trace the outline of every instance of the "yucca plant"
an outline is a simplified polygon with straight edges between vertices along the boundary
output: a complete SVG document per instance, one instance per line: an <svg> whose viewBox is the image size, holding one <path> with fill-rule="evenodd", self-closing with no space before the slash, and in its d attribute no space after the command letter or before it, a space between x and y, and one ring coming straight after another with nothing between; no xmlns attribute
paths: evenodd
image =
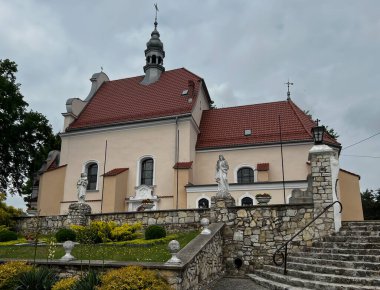
<svg viewBox="0 0 380 290"><path fill-rule="evenodd" d="M50 290L57 279L57 276L55 272L45 267L40 267L32 269L31 271L22 273L16 282L15 290Z"/></svg>
<svg viewBox="0 0 380 290"><path fill-rule="evenodd" d="M73 290L92 290L96 289L96 286L99 285L100 281L99 275L94 270L90 270L88 273L77 281L72 289Z"/></svg>

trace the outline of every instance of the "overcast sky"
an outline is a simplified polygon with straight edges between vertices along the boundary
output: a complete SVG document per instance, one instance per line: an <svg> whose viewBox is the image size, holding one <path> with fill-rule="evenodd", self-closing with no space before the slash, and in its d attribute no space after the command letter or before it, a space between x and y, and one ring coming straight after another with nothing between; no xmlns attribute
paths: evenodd
<svg viewBox="0 0 380 290"><path fill-rule="evenodd" d="M286 83L289 78L294 85L291 89L293 101L304 110L309 110L313 116L338 132L343 148L380 132L380 1L359 0L323 1L280 0L252 1L206 1L165 0L159 1L158 26L166 53L164 64L167 70L184 67L204 78L212 98L218 107L222 107L276 101L286 99ZM56 133L62 129L66 99L74 97L85 98L90 90L90 77L102 67L111 80L134 76L143 74L144 50L153 28L155 1L99 0L76 1L0 0L0 59L8 58L18 63L17 81L22 85L21 90L31 109L47 115ZM380 134L366 141L341 151L340 166L361 176L361 189L375 189L380 187ZM17 199L11 199L12 204L21 205Z"/></svg>

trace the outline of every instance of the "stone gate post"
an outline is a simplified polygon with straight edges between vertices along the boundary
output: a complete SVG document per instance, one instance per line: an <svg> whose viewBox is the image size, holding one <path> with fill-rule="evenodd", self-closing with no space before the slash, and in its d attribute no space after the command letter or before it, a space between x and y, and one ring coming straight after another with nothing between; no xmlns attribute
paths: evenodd
<svg viewBox="0 0 380 290"><path fill-rule="evenodd" d="M311 163L312 186L312 190L314 206L314 216L316 216L323 211L323 209L338 199L335 190L335 183L337 179L337 173L339 169L339 166L335 157L336 153L332 148L326 145L314 145L309 152L309 159ZM336 207L332 207L319 218L315 222L315 226L320 236L328 235L335 231L339 230L341 222L339 210L339 205Z"/></svg>

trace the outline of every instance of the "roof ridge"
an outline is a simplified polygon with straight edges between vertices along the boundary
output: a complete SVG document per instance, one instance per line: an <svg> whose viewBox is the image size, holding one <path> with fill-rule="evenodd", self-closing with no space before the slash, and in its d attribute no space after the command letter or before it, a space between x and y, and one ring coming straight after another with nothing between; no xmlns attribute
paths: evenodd
<svg viewBox="0 0 380 290"><path fill-rule="evenodd" d="M298 111L301 111L297 105L290 99L289 98L288 102L292 110L296 116L302 126L305 130L309 136L313 138L313 137L312 133L308 130L303 122L296 109L298 109ZM306 115L305 112L304 114ZM311 121L313 122L312 119Z"/></svg>
<svg viewBox="0 0 380 290"><path fill-rule="evenodd" d="M279 103L284 103L287 101L275 101L271 102L261 103L251 104L241 105L228 107L220 108L215 108L211 110L207 110L210 111L216 111L230 109L246 107L250 107L263 105Z"/></svg>

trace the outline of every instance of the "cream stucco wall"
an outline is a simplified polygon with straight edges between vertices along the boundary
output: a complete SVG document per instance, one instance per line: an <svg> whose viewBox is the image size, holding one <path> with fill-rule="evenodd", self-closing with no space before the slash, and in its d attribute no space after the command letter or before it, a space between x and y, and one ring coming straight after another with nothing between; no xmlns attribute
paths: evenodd
<svg viewBox="0 0 380 290"><path fill-rule="evenodd" d="M360 221L364 220L363 213L361 198L359 182L359 176L351 174L347 172L340 170L339 173L339 186L340 200L342 204L343 208L342 215L342 221Z"/></svg>
<svg viewBox="0 0 380 290"><path fill-rule="evenodd" d="M269 163L268 177L269 181L282 181L281 158L280 146L274 146L243 148L235 148L232 150L217 150L197 151L194 167L194 174L193 178L194 184L209 184L214 183L215 167L219 154L222 154L229 163L229 168L228 179L229 183L237 183L237 178L236 174L239 167L248 166L255 169L258 163ZM305 180L308 173L308 167L307 163L309 151L312 146L311 142L310 144L283 145L284 164L285 180Z"/></svg>
<svg viewBox="0 0 380 290"><path fill-rule="evenodd" d="M67 164L67 173L65 181L64 202L61 208L62 213L69 207L65 203L76 202L76 183L80 175L85 169L86 163L90 161L98 163L98 181L97 190L87 192L86 200L96 205L92 212L99 212L101 196L103 180L101 176L104 172L105 143L107 139L107 159L105 172L121 167L129 169L127 181L126 197L134 196L135 192L135 186L139 185L139 163L143 157L152 157L154 161L154 194L160 196L173 196L173 167L175 163L176 131L177 125L174 119L166 121L147 124L140 126L119 128L118 130L112 129L105 131L97 131L79 134L62 134L61 164ZM192 126L190 117L186 119L178 119L179 139L179 161L189 161L192 149L190 147L190 134ZM159 207L173 208L173 198L160 201Z"/></svg>
<svg viewBox="0 0 380 290"><path fill-rule="evenodd" d="M199 91L196 101L196 103L193 108L192 113L194 120L198 127L199 127L202 115L203 110L208 110L209 108L209 106L205 91L204 91L202 85L201 88Z"/></svg>
<svg viewBox="0 0 380 290"><path fill-rule="evenodd" d="M40 177L39 192L38 200L37 204L37 208L42 216L59 214L60 210L60 201L63 199L64 183L66 172L66 165L52 170L47 171Z"/></svg>
<svg viewBox="0 0 380 290"><path fill-rule="evenodd" d="M256 189L230 190L231 195L235 200L237 206L242 206L241 202L242 198L247 197L251 197L255 206L257 202L254 197L258 194L267 193L271 195L271 199L269 204L284 204L284 192L280 184L277 189ZM197 192L193 192L187 193L187 208L198 208L198 202L201 198L205 198L211 201L211 197L216 195L217 191L217 186L215 189L211 191ZM285 198L287 203L291 194L292 188L285 188ZM303 184L303 189L307 188L306 187L306 183Z"/></svg>
<svg viewBox="0 0 380 290"><path fill-rule="evenodd" d="M126 201L125 200L127 187L127 183L128 171L126 171L114 176L108 176L104 178L104 188L103 199L102 212L106 213L115 212L121 212L125 210Z"/></svg>

